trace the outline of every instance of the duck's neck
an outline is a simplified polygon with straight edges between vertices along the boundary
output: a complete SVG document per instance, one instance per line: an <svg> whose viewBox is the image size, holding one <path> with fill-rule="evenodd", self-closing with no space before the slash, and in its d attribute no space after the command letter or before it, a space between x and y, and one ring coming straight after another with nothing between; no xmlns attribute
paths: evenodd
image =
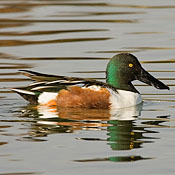
<svg viewBox="0 0 175 175"><path fill-rule="evenodd" d="M111 76L107 75L106 79L106 83L117 89L129 91L137 93L139 93L130 81L129 83L127 80L120 78L115 77L117 76Z"/></svg>
<svg viewBox="0 0 175 175"><path fill-rule="evenodd" d="M107 83L117 89L129 91L139 93L135 88L131 82L132 81L128 81L128 80L130 76L130 75L123 74L124 71L119 71L122 69L123 69L120 63L115 60L116 59L112 59L108 64L107 66L106 73L106 83Z"/></svg>

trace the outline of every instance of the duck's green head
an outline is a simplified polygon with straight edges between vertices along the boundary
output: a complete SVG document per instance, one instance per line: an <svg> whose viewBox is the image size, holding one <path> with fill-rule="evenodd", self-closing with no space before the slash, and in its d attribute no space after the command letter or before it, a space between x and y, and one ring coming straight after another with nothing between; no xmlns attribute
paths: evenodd
<svg viewBox="0 0 175 175"><path fill-rule="evenodd" d="M139 80L149 85L153 85L155 88L160 89L168 89L169 91L169 87L157 79L155 78L145 70L143 68L136 57L134 55L127 53L120 53L122 54L115 55L110 61L107 66L106 73L106 75L107 83L114 87L118 89L125 90L134 91L132 92L137 92L137 91L134 87L131 82L135 80Z"/></svg>

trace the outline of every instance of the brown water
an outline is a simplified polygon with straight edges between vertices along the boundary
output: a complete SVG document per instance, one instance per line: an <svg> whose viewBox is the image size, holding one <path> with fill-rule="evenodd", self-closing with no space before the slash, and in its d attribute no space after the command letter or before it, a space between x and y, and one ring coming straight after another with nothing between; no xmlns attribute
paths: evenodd
<svg viewBox="0 0 175 175"><path fill-rule="evenodd" d="M0 175L53 174L72 175L83 174L87 175L94 174L154 174L174 174L175 169L174 162L175 154L174 150L175 144L175 55L175 25L174 21L175 11L175 2L171 0L164 1L141 0L125 1L111 0L27 0L0 0L0 118ZM130 52L137 56L145 68L158 78L170 86L170 91L160 91L139 82L135 82L136 87L141 93L144 99L143 109L132 109L129 114L125 111L119 111L117 118L105 110L87 110L79 109L55 111L44 109L37 109L29 104L16 94L11 92L8 88L29 84L29 80L18 73L18 69L31 69L45 73L94 78L104 80L105 76L104 71L109 58L120 52ZM136 118L132 118L132 112L142 113Z"/></svg>

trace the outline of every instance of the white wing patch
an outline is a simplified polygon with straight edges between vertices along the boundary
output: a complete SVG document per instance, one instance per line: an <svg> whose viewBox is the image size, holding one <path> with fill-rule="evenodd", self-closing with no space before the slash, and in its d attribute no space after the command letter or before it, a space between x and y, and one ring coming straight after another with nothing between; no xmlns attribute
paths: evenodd
<svg viewBox="0 0 175 175"><path fill-rule="evenodd" d="M57 81L53 81L46 83L48 85L58 83L62 84L60 83L66 84L67 82L67 84L71 83L76 84L83 83L83 81L78 80L74 81L66 80L55 80Z"/></svg>
<svg viewBox="0 0 175 175"><path fill-rule="evenodd" d="M30 90L39 90L48 88L52 88L54 86L40 86L38 87L33 88Z"/></svg>
<svg viewBox="0 0 175 175"><path fill-rule="evenodd" d="M31 84L28 86L32 86L42 84L46 82L36 82Z"/></svg>
<svg viewBox="0 0 175 175"><path fill-rule="evenodd" d="M45 104L49 102L51 100L56 100L56 98L58 94L58 93L47 92L43 92L38 98L38 103L41 104Z"/></svg>
<svg viewBox="0 0 175 175"><path fill-rule="evenodd" d="M93 86L83 87L81 88L84 89L90 89L96 91L102 90L101 89L101 87L100 86L92 85Z"/></svg>

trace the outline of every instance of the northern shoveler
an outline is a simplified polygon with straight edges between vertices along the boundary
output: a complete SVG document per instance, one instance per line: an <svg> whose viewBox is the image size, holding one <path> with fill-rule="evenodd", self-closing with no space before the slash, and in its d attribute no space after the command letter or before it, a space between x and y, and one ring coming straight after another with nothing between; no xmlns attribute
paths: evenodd
<svg viewBox="0 0 175 175"><path fill-rule="evenodd" d="M137 105L143 102L140 94L133 85L131 81L139 80L149 85L153 85L157 89L169 89L169 87L151 75L142 67L137 58L133 55L129 53L122 53L112 57L107 66L106 71L106 83L103 82L85 78L71 77L52 75L44 74L28 70L21 70L22 73L27 76L36 81L28 86L20 88L13 88L12 90L16 92L32 104L38 104L50 106L64 107L73 108L82 108L111 109L128 107Z"/></svg>

